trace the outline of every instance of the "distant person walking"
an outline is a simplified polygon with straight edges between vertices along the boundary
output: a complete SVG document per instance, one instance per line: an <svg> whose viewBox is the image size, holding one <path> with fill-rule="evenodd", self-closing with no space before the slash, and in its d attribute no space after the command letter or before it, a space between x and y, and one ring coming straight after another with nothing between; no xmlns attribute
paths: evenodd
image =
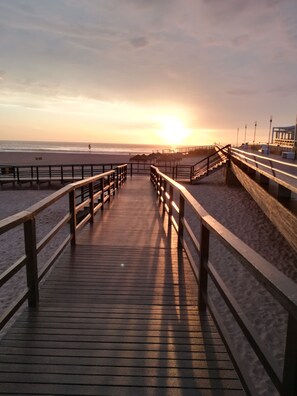
<svg viewBox="0 0 297 396"><path fill-rule="evenodd" d="M89 144L88 149L89 147L89 152L91 152L91 144Z"/></svg>

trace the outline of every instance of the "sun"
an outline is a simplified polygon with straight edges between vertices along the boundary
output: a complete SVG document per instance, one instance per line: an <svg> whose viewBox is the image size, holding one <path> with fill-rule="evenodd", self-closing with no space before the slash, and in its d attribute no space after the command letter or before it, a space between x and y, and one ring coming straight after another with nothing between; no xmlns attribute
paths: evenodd
<svg viewBox="0 0 297 396"><path fill-rule="evenodd" d="M189 129L185 127L181 119L177 117L173 116L163 116L159 117L158 121L160 125L160 129L158 131L159 135L164 142L164 143L168 144L172 146L180 145L191 133Z"/></svg>

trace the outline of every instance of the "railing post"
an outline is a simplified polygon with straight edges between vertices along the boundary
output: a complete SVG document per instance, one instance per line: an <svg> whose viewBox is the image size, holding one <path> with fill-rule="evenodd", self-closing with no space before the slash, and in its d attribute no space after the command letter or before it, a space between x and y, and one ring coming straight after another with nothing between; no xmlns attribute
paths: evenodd
<svg viewBox="0 0 297 396"><path fill-rule="evenodd" d="M207 269L209 254L209 230L201 222L201 226L200 249L200 256L199 277L198 300L198 307L199 311L206 311L207 291L208 276Z"/></svg>
<svg viewBox="0 0 297 396"><path fill-rule="evenodd" d="M169 225L171 225L172 214L173 210L172 211L173 195L173 187L170 183L169 190L169 204L168 221Z"/></svg>
<svg viewBox="0 0 297 396"><path fill-rule="evenodd" d="M28 299L28 306L37 306L39 302L38 277L37 257L36 244L36 231L35 220L36 219L32 218L27 221L24 224L25 251L27 259L26 268L27 281L27 285L29 290Z"/></svg>
<svg viewBox="0 0 297 396"><path fill-rule="evenodd" d="M111 200L111 176L109 173L108 178L108 196L109 194L108 199L109 203Z"/></svg>
<svg viewBox="0 0 297 396"><path fill-rule="evenodd" d="M116 168L116 172L115 176L116 178L115 185L115 189L118 190L119 186L119 178L121 174L118 167ZM120 183L121 185L121 182Z"/></svg>
<svg viewBox="0 0 297 396"><path fill-rule="evenodd" d="M39 168L37 165L36 170L36 176L37 184L39 184Z"/></svg>
<svg viewBox="0 0 297 396"><path fill-rule="evenodd" d="M166 209L166 198L167 186L167 182L164 178L163 187L163 207L162 212L164 216Z"/></svg>
<svg viewBox="0 0 297 396"><path fill-rule="evenodd" d="M104 209L104 187L105 187L104 183L105 185L104 181L104 177L102 177L101 180L101 204L102 202L101 208L102 212Z"/></svg>
<svg viewBox="0 0 297 396"><path fill-rule="evenodd" d="M93 223L94 223L94 186L92 181L90 184L89 182L89 190L90 206L90 216L91 214L90 222Z"/></svg>
<svg viewBox="0 0 297 396"><path fill-rule="evenodd" d="M192 182L194 175L194 166L192 165L190 169L190 182Z"/></svg>
<svg viewBox="0 0 297 396"><path fill-rule="evenodd" d="M172 168L172 176L171 176L174 181L175 179L175 165L173 165Z"/></svg>
<svg viewBox="0 0 297 396"><path fill-rule="evenodd" d="M71 216L70 224L71 242L72 245L76 245L76 216L75 205L76 207L75 198L75 190L72 190L69 194L69 209Z"/></svg>
<svg viewBox="0 0 297 396"><path fill-rule="evenodd" d="M185 202L184 198L180 193L179 202L179 214L178 233L178 248L181 249L183 248L184 227L183 224L184 216Z"/></svg>
<svg viewBox="0 0 297 396"><path fill-rule="evenodd" d="M159 184L158 182L159 188L159 203L163 202L162 201L162 197L163 191L162 192L163 183L163 179L159 174Z"/></svg>
<svg viewBox="0 0 297 396"><path fill-rule="evenodd" d="M276 177L276 173L273 166L273 163L270 159L269 161L270 165L272 174L275 178Z"/></svg>
<svg viewBox="0 0 297 396"><path fill-rule="evenodd" d="M286 343L284 364L283 375L283 388L280 396L293 396L297 394L297 345L296 341L297 327L297 322L295 318L290 314L289 314L288 318Z"/></svg>

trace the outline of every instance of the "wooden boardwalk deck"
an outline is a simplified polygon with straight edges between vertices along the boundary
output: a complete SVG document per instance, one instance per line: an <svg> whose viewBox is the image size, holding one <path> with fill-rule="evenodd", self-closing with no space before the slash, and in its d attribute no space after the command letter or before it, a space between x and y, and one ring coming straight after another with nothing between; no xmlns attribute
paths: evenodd
<svg viewBox="0 0 297 396"><path fill-rule="evenodd" d="M68 249L61 257L41 289L39 308L25 311L5 336L0 345L0 394L11 395L148 395L240 395L244 394L231 362L214 324L208 314L197 314L197 287L186 257L177 251L175 232L171 235L166 226L168 221L162 221L154 192L147 177L136 176L129 180L107 209L98 215L95 223L86 227L79 236L77 245Z"/></svg>

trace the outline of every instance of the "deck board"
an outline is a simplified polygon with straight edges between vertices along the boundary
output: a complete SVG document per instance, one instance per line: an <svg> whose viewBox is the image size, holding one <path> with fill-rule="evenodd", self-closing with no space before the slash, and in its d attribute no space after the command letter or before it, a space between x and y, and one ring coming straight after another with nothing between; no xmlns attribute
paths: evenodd
<svg viewBox="0 0 297 396"><path fill-rule="evenodd" d="M168 395L173 396L190 395L243 395L242 388L225 348L213 322L208 314L197 312L197 287L188 262L183 252L178 255L176 235L167 229L167 222L162 220L153 190L147 177L137 177L130 179L103 212L98 215L94 224L86 226L78 237L76 246L66 250L40 290L40 306L36 309L26 309L1 341L0 348L0 394L35 395Z"/></svg>

